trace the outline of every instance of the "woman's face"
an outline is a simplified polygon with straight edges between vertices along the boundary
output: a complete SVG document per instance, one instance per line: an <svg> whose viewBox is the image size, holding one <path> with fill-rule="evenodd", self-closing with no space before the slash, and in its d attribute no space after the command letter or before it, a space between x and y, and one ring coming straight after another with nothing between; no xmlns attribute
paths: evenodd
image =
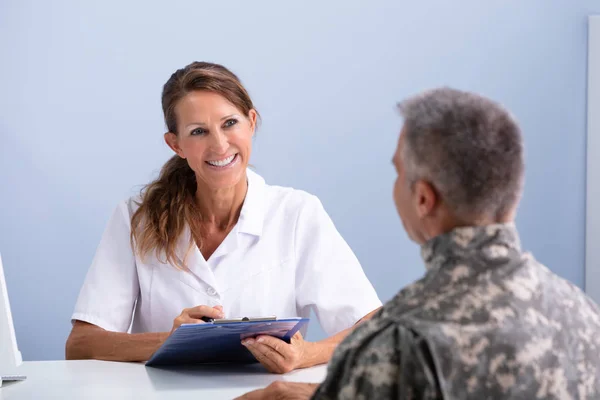
<svg viewBox="0 0 600 400"><path fill-rule="evenodd" d="M204 91L195 91L189 93L178 102L174 109L176 117L178 132L169 132L165 134L165 139L168 145L181 157L187 160L189 165L196 174L198 185L213 189L222 189L234 186L242 179L246 178L246 169L251 154L252 140L256 124L257 113L252 109L247 116L220 94Z"/></svg>

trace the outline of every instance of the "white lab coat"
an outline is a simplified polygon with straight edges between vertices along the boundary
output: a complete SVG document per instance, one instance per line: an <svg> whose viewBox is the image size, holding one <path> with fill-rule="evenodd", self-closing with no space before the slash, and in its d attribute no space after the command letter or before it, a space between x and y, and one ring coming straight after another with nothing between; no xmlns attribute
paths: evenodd
<svg viewBox="0 0 600 400"><path fill-rule="evenodd" d="M260 316L274 315L278 317L307 317L313 309L324 330L330 335L352 326L365 315L380 306L381 302L352 251L338 232L317 197L299 190L267 185L262 177L248 169L248 189L238 222L209 259L205 260L195 244L187 257L188 272L162 262L153 254L146 254L143 263L130 247L130 219L136 207L134 198L121 202L110 218L78 298L72 319L88 322L110 331L136 333L170 331L174 320L183 309L201 305L222 305L227 317ZM190 232L188 227L179 240L178 255L182 260L188 247Z"/></svg>

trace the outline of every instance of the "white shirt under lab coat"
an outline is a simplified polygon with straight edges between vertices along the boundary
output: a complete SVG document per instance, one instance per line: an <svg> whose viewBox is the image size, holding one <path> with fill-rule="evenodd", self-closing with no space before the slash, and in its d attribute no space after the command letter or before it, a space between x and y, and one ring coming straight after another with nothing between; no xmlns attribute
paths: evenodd
<svg viewBox="0 0 600 400"><path fill-rule="evenodd" d="M195 244L187 257L188 272L162 262L153 254L147 254L142 261L130 247L131 217L136 208L135 197L120 203L110 218L80 293L72 319L88 322L110 331L127 332L131 326L131 333L170 331L174 320L183 309L201 305L222 305L227 317L259 316L308 317L312 308L326 333L330 335L352 326L361 318L382 304L350 248L338 232L317 197L299 190L267 185L262 177L248 169L248 189L238 222L209 259L205 259ZM179 258L183 259L189 246L190 232L188 228L180 238L177 251Z"/></svg>

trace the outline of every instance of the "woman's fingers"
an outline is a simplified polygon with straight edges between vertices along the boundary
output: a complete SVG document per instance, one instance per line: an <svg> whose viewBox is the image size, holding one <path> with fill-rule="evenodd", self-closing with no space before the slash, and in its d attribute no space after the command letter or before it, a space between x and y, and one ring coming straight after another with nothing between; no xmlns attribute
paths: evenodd
<svg viewBox="0 0 600 400"><path fill-rule="evenodd" d="M224 314L221 307L220 310L215 307L212 307L204 305L200 305L195 307L184 310L189 317L192 318L199 319L203 317L214 318L212 319L224 318Z"/></svg>
<svg viewBox="0 0 600 400"><path fill-rule="evenodd" d="M215 319L224 318L224 315L222 306L218 306L212 307L204 305L200 305L195 307L184 309L178 317L174 319L173 327L171 333L183 324L189 324L202 323L204 322L201 318L205 317Z"/></svg>

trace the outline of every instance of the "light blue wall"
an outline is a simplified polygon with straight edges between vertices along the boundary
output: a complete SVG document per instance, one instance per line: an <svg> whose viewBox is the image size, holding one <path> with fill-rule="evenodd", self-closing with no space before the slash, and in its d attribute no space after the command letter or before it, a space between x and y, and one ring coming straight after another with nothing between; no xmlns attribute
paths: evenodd
<svg viewBox="0 0 600 400"><path fill-rule="evenodd" d="M19 344L26 360L63 358L72 307L109 214L118 201L149 180L170 154L161 139L164 129L160 107L160 87L174 70L194 60L219 61L240 75L265 120L255 143L253 163L268 182L302 188L319 196L384 300L424 272L417 247L409 242L396 215L391 195L394 172L390 163L401 121L394 109L395 102L421 89L445 84L481 92L505 103L522 123L527 147L527 187L518 219L524 245L557 273L582 286L584 270L584 192L587 14L600 12L598 0L558 1L389 1L215 2L187 1L33 1L5 0L0 3L0 249L4 260ZM313 339L323 333L313 329Z"/></svg>

